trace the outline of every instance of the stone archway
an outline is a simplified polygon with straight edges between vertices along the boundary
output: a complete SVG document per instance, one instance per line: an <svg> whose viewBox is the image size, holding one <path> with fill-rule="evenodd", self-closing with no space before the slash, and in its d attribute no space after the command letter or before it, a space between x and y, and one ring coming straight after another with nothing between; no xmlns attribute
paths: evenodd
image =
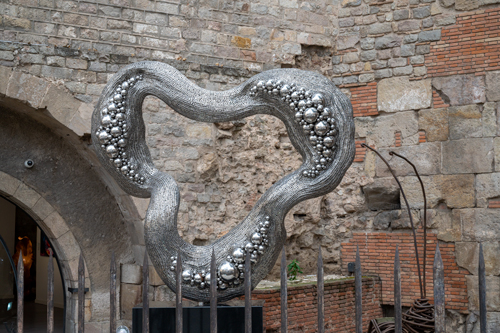
<svg viewBox="0 0 500 333"><path fill-rule="evenodd" d="M88 328L100 331L109 319L109 267L111 252L115 253L118 264L138 262L143 256L142 217L132 199L122 191L102 168L89 148L88 133L91 124L82 115L82 110L91 110L90 106L77 100L66 90L40 78L0 67L0 194L17 204L32 216L51 240L60 257L64 281L67 287L76 287L78 259L81 252L86 264L86 286L91 290L86 296L86 319ZM66 290L67 319L66 324L67 333L75 331L76 315L76 299ZM31 158L35 164L33 168L25 168L24 162Z"/></svg>
<svg viewBox="0 0 500 333"><path fill-rule="evenodd" d="M59 267L61 272L64 287L77 287L78 277L78 261L81 251L80 247L66 222L52 205L44 199L42 195L28 185L4 172L0 171L0 196L4 197L22 209L34 219L42 231L44 231L51 241L51 243L59 257ZM75 302L65 289L64 291L66 298L66 322L70 323L76 321L77 317L73 307L68 305ZM86 278L88 278L88 270L85 271Z"/></svg>

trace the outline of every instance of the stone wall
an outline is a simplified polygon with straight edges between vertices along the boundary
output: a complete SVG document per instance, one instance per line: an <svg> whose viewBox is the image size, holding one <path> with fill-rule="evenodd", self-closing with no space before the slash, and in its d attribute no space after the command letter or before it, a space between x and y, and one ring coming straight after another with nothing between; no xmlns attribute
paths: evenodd
<svg viewBox="0 0 500 333"><path fill-rule="evenodd" d="M270 0L251 2L216 0L187 1L131 0L11 0L0 3L0 94L23 100L34 108L58 108L60 112L49 115L85 141L90 130L90 113L109 77L126 64L143 60L163 61L175 67L201 87L218 90L233 87L259 71L273 68L292 67L317 71L327 76L351 98L355 114L357 150L355 162L338 189L328 195L303 203L292 209L286 219L288 258L299 260L305 272L314 273L317 247L322 246L326 273L341 273L349 252L341 246L358 233L375 231L388 234L409 231L399 192L383 163L359 145L363 142L378 149L390 160L401 179L416 218L421 215L423 206L419 185L408 166L389 156L388 151L392 149L416 162L427 189L431 231L443 245L454 247L454 258L467 280L468 309L459 308L463 315L469 313L472 330L476 310L475 267L478 242L483 242L489 266L488 272L490 323L498 322L499 272L495 253L500 232L497 226L500 191L497 186L500 163L498 112L500 74L498 64L498 0L322 0L318 1ZM256 116L237 122L214 124L194 123L177 115L158 99L150 97L144 106L148 145L157 168L172 174L180 185L182 197L179 220L179 233L187 240L199 245L208 243L224 234L241 220L264 191L300 164L300 158L293 148L282 123L269 116ZM148 200L133 199L143 217ZM133 250L136 262L142 260L141 250ZM31 86L18 90L21 82L33 82ZM47 96L45 104L38 100L39 95ZM143 234L136 228L132 239ZM278 277L275 268L269 278ZM81 147L87 157L93 154ZM382 297L390 304L390 297Z"/></svg>

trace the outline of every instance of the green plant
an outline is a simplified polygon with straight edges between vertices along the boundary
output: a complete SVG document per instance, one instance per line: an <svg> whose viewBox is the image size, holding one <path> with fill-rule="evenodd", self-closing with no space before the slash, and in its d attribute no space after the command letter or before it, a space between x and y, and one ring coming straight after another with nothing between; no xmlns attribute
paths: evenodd
<svg viewBox="0 0 500 333"><path fill-rule="evenodd" d="M300 266L298 261L295 258L287 267L288 270L289 280L292 281L296 280L298 272L299 273L303 273Z"/></svg>

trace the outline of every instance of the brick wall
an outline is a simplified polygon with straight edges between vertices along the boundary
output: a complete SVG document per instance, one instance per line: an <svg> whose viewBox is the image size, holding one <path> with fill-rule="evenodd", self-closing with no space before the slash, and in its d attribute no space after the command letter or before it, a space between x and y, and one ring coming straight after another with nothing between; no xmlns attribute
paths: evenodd
<svg viewBox="0 0 500 333"><path fill-rule="evenodd" d="M325 281L325 332L346 333L354 332L355 328L354 315L355 311L354 304L354 278L350 278L343 280ZM317 293L315 285L306 285L302 286L288 286L288 304L289 332L317 332ZM268 290L253 290L252 299L265 300L264 311L264 326L267 332L279 332L281 319L280 292L277 288ZM378 278L365 277L362 284L363 292L363 331L367 330L370 319L382 317L382 311L380 306L381 282Z"/></svg>
<svg viewBox="0 0 500 333"><path fill-rule="evenodd" d="M382 304L394 304L394 288L393 284L394 278L393 270L396 245L399 246L401 269L402 291L402 302L404 306L410 306L416 298L420 298L417 267L413 244L413 236L409 231L400 233L354 233L351 241L342 244L342 269L347 272L347 263L355 261L356 246L359 246L360 256L363 274L374 274L380 276L382 287ZM468 270L458 267L455 257L455 244L439 242L444 268L446 303L446 308L464 312L468 310L467 285L466 276L469 275ZM427 234L427 263L426 268L427 296L432 302L433 296L432 268L437 238L435 234ZM423 232L418 232L417 237L422 273L423 271Z"/></svg>
<svg viewBox="0 0 500 333"><path fill-rule="evenodd" d="M464 13L457 16L456 24L452 26L442 29L442 36L440 41L431 43L431 52L426 58L425 62L427 67L428 76L442 76L474 73L477 75L484 75L485 71L490 70L496 70L500 69L499 57L500 47L500 8L491 8L493 9L481 10L471 13Z"/></svg>

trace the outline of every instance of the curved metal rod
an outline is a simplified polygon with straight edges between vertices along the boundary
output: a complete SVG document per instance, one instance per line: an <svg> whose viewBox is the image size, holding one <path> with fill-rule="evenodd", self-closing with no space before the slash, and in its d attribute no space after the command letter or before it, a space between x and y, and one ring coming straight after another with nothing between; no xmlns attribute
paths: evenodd
<svg viewBox="0 0 500 333"><path fill-rule="evenodd" d="M427 229L427 207L426 194L423 182L418 172L416 167L413 163L403 156L393 151L388 152L391 156L394 155L404 160L411 165L420 183L422 190L424 201L424 208L423 231L424 242L423 249L423 284L424 298L426 298L426 249L427 245L426 241Z"/></svg>
<svg viewBox="0 0 500 333"><path fill-rule="evenodd" d="M361 146L369 149L378 155L387 166L392 175L396 181L399 187L404 199L408 212L413 234L415 251L418 271L419 282L420 292L421 298L424 298L422 280L418 250L415 228L414 225L409 204L401 184L398 179L393 170L385 158L377 151L364 143L362 143Z"/></svg>

